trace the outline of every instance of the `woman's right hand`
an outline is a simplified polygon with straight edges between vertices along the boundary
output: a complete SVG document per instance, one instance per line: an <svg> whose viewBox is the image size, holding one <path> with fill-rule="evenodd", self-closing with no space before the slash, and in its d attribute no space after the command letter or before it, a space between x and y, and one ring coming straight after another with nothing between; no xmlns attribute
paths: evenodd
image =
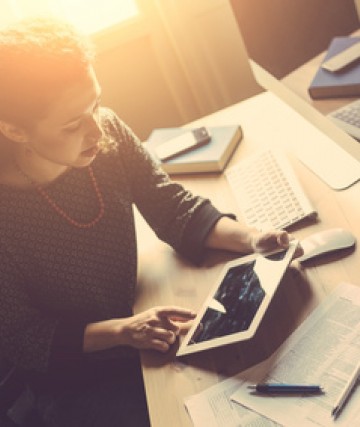
<svg viewBox="0 0 360 427"><path fill-rule="evenodd" d="M190 310L175 306L158 306L128 318L122 319L119 325L119 333L121 336L121 344L131 346L140 349L154 349L165 353L175 341L181 330L183 330L187 322L195 318L196 314Z"/></svg>
<svg viewBox="0 0 360 427"><path fill-rule="evenodd" d="M105 350L121 345L130 346L139 349L154 349L165 353L175 341L180 332L189 328L188 322L195 318L196 314L192 311L187 309L175 306L158 306L150 309L138 314L125 318L117 318L87 324L84 334L83 352L91 352Z"/></svg>

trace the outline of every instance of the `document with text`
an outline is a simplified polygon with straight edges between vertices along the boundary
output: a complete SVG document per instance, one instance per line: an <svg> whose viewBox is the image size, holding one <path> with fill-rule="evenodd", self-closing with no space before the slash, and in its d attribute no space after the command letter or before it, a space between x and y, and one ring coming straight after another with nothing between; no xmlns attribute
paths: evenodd
<svg viewBox="0 0 360 427"><path fill-rule="evenodd" d="M319 384L324 390L324 394L308 396L275 396L255 395L249 392L248 385L253 384L253 378L249 377L240 382L238 389L230 396L232 400L281 425L288 426L298 425L303 427L350 426L360 425L360 390L355 389L345 407L335 422L330 414L334 405L354 370L360 360L360 287L343 283L338 286L334 292L327 297L286 341L273 358L267 363L268 371L260 380L257 374L257 381L265 382L303 384Z"/></svg>
<svg viewBox="0 0 360 427"><path fill-rule="evenodd" d="M185 399L185 405L187 409L194 426L199 427L277 427L278 424L258 414L231 400L230 397L240 386L244 381L240 375L225 380L211 387L200 393L191 396Z"/></svg>
<svg viewBox="0 0 360 427"><path fill-rule="evenodd" d="M279 350L268 359L253 367L185 399L185 405L195 427L233 427L318 426L339 426L360 425L360 391L355 389L343 411L335 422L331 419L331 411L335 402L360 359L360 287L343 283L322 302L284 343ZM324 395L314 396L293 396L289 397L252 395L247 386L262 381L281 383L321 384L325 391Z"/></svg>

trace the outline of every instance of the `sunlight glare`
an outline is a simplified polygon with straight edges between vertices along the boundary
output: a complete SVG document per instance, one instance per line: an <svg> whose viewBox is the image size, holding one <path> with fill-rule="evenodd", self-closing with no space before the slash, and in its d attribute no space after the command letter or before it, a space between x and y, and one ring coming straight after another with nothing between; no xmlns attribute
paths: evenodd
<svg viewBox="0 0 360 427"><path fill-rule="evenodd" d="M52 9L55 14L70 21L82 31L86 33L93 33L133 17L139 13L139 11L135 0L52 0Z"/></svg>
<svg viewBox="0 0 360 427"><path fill-rule="evenodd" d="M81 31L88 34L97 32L132 18L139 14L139 9L136 0L30 0L6 0L4 3L0 0L0 27L5 26L17 20L33 16L52 15L70 22L74 25Z"/></svg>

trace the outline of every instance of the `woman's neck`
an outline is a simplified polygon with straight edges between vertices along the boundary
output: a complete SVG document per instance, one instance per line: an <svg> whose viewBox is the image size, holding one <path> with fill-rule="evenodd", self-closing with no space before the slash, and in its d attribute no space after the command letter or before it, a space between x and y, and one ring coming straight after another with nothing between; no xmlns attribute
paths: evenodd
<svg viewBox="0 0 360 427"><path fill-rule="evenodd" d="M45 185L53 181L67 171L68 167L63 165L57 165L45 159L41 159L34 155L28 156L12 150L3 150L0 146L0 183L11 186L25 188L30 187L34 184Z"/></svg>
<svg viewBox="0 0 360 427"><path fill-rule="evenodd" d="M50 183L56 179L68 170L68 166L58 165L45 159L39 158L32 155L27 157L26 156L15 156L13 160L14 166L17 172L21 172L22 174L26 176L33 182L40 185L44 185Z"/></svg>

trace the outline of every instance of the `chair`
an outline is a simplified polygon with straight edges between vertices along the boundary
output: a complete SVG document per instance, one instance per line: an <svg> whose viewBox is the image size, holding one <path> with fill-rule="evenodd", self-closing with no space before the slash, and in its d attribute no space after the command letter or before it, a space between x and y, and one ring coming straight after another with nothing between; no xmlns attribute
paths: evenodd
<svg viewBox="0 0 360 427"><path fill-rule="evenodd" d="M256 62L276 77L280 79L327 48L332 38L336 36L345 36L359 28L359 20L354 0L302 0L298 1L280 0L230 0L237 21L250 57Z"/></svg>

